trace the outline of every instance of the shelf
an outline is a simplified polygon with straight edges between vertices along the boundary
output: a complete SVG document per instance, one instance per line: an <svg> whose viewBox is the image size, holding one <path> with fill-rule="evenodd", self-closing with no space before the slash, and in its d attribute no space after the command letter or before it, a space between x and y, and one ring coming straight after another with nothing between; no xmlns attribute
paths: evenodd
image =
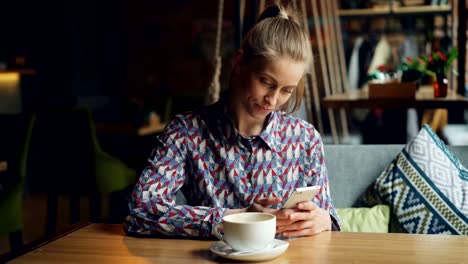
<svg viewBox="0 0 468 264"><path fill-rule="evenodd" d="M388 109L404 109L408 108L429 109L439 108L464 109L468 106L468 98L458 94L454 90L449 90L447 96L443 98L434 98L433 93L433 89L431 85L423 85L416 91L415 98L396 99L394 98L377 98L373 99L369 98L369 90L367 86L359 90L342 93L338 93L333 95L327 96L322 99L322 105L327 108L342 108L346 109L363 108L373 109L377 108Z"/></svg>
<svg viewBox="0 0 468 264"><path fill-rule="evenodd" d="M384 7L386 8L377 8L357 9L344 9L338 10L338 15L342 17L353 16L366 16L385 15L389 15L391 11L389 7Z"/></svg>
<svg viewBox="0 0 468 264"><path fill-rule="evenodd" d="M429 15L442 14L450 14L452 10L451 6L447 5L443 6L436 6L426 5L424 6L414 6L400 7L396 7L391 11L395 14L425 14Z"/></svg>
<svg viewBox="0 0 468 264"><path fill-rule="evenodd" d="M451 14L452 10L451 6L447 5L441 6L437 6L426 5L422 6L417 6L395 7L392 9L389 7L369 8L365 9L344 9L338 10L339 17L369 17L373 16L394 15L434 15L441 14L439 15L447 14Z"/></svg>

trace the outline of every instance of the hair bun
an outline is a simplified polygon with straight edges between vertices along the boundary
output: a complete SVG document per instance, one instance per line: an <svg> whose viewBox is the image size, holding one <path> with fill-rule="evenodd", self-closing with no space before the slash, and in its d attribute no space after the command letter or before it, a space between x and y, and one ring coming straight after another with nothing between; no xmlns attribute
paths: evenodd
<svg viewBox="0 0 468 264"><path fill-rule="evenodd" d="M285 19L289 19L289 17L285 9L281 8L277 5L274 5L267 7L261 14L257 22L259 22L265 19L269 18L280 17Z"/></svg>
<svg viewBox="0 0 468 264"><path fill-rule="evenodd" d="M280 9L279 14L278 12L278 16L285 19L289 19L289 17L285 9Z"/></svg>

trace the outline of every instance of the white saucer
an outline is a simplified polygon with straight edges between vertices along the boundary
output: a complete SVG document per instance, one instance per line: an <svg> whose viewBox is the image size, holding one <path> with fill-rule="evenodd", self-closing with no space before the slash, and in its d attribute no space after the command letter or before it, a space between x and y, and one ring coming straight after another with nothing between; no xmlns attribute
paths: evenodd
<svg viewBox="0 0 468 264"><path fill-rule="evenodd" d="M230 259L234 260L247 261L262 261L269 260L275 258L285 252L289 245L289 243L281 240L275 239L268 247L262 250L258 251L248 252L250 251L236 251L232 249L229 245L222 241L215 242L210 248L210 251L219 256Z"/></svg>

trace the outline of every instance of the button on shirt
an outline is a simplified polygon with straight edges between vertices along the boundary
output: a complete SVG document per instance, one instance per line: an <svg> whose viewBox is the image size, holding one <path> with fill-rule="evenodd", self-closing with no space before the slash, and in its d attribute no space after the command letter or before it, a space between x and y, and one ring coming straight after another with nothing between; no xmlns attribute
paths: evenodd
<svg viewBox="0 0 468 264"><path fill-rule="evenodd" d="M284 203L295 188L316 185L321 186L320 192L313 200L316 204L330 213L334 229L339 229L339 219L330 198L328 177L323 157L323 146L320 135L311 124L280 111L275 111L270 114L265 128L260 135L252 137L244 137L237 132L222 101L191 112L178 115L171 121L159 137L149 160L149 164L142 173L129 200L130 213L124 224L124 228L128 233L149 234L159 234L190 237L209 237L213 235L215 226L220 222L227 209L236 209L249 207L257 198L270 197L282 197ZM186 203L182 205L176 203L175 198L178 190L186 197ZM281 208L280 204L272 208Z"/></svg>

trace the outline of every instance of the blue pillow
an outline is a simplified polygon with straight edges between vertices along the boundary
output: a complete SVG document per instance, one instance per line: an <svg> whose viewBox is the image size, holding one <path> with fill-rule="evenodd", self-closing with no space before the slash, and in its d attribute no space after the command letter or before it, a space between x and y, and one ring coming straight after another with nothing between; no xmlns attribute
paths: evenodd
<svg viewBox="0 0 468 264"><path fill-rule="evenodd" d="M451 234L468 235L468 171L450 151L429 126L425 125L414 139L410 141L378 178L373 187L376 198L391 207L392 214L401 229L405 232L423 234Z"/></svg>

